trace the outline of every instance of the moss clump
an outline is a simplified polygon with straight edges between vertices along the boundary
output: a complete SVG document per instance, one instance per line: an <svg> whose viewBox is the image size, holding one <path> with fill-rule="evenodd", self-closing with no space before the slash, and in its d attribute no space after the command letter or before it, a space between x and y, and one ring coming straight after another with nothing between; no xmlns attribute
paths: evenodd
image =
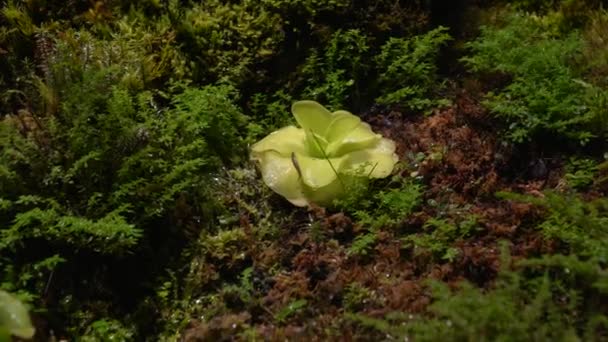
<svg viewBox="0 0 608 342"><path fill-rule="evenodd" d="M392 104L400 104L410 110L421 111L426 111L439 106L447 104L446 100L436 99L438 80L436 61L441 47L445 46L451 39L445 27L440 27L423 34L409 39L397 38L390 38L381 48L381 53L375 57L380 71L379 79L382 95L375 100L379 103Z"/></svg>
<svg viewBox="0 0 608 342"><path fill-rule="evenodd" d="M588 297L590 290L597 299L606 297L605 289L597 291L596 283L580 286L576 282L590 279L605 281L606 273L575 257L563 255L525 261L520 264L517 270L509 270L510 260L502 258L503 269L492 289L486 290L477 288L468 283L461 283L457 289L451 289L443 283L433 282L429 285L433 292L433 302L428 309L428 315L415 315L397 312L389 313L382 319L373 318L357 314L347 314L348 318L357 322L363 327L371 328L399 339L410 338L420 341L434 341L438 340L457 341L472 339L487 341L505 340L510 341L559 339L586 340L601 340L602 332L608 322L607 312L594 303L583 300ZM555 273L557 269L569 271ZM534 273L529 273L533 265Z"/></svg>
<svg viewBox="0 0 608 342"><path fill-rule="evenodd" d="M90 32L69 30L53 39L41 73L27 75L30 85L17 94L23 108L0 121L0 188L2 192L0 219L3 228L0 237L2 281L30 294L35 305L44 303L42 296L52 295L54 300L45 304L66 315L75 308L70 305L60 307L59 303L69 298L69 302L93 301L100 296L109 295L116 304L138 291L126 288L108 293L114 275L124 271L132 276L155 277L171 260L171 246L178 247L189 230L201 228L215 202L207 185L221 167L239 162L245 147L240 131L246 125L246 118L235 104L238 99L238 91L227 85L195 87L175 84L164 92L151 88L155 80L162 79L171 65L171 56L149 50L154 45L134 32L129 36L123 30L112 40L100 39ZM87 307L94 315L74 316L72 333L77 335L85 332L87 324L104 315L111 317L121 310L118 304ZM140 257L155 261L136 271L130 268ZM30 253L33 245L44 246L35 256ZM72 272L79 272L80 282L68 276ZM110 267L117 262L122 267Z"/></svg>
<svg viewBox="0 0 608 342"><path fill-rule="evenodd" d="M594 137L603 136L606 127L595 124L603 121L606 114L604 109L599 109L593 104L599 96L588 96L593 93L606 91L581 80L584 70L581 66L585 61L580 59L583 46L580 34L575 31L563 34L545 17L536 17L519 13L510 16L506 24L501 27L483 27L481 37L467 44L471 54L463 60L473 72L505 74L508 78L506 84L488 94L485 104L496 116L507 123L506 134L511 141L520 143L526 141L535 140L552 135L585 143Z"/></svg>

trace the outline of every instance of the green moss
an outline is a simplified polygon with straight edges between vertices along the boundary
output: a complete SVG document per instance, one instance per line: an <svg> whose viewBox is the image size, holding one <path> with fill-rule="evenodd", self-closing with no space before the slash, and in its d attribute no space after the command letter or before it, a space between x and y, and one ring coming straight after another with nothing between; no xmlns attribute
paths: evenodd
<svg viewBox="0 0 608 342"><path fill-rule="evenodd" d="M347 198L343 201L337 202L338 207L352 214L361 224L372 229L394 225L405 219L421 204L424 187L413 179L397 179L397 183L395 188L382 190L374 194L367 192L365 188L360 188L354 187L351 192L352 196Z"/></svg>
<svg viewBox="0 0 608 342"><path fill-rule="evenodd" d="M403 238L404 247L413 250L413 255L417 256L429 253L434 257L442 260L451 262L455 260L459 254L459 250L453 245L457 242L471 236L478 229L477 220L473 215L459 220L458 222L451 222L445 219L431 218L425 222L423 228L424 232L416 234L409 235Z"/></svg>
<svg viewBox="0 0 608 342"><path fill-rule="evenodd" d="M305 79L306 86L303 92L304 97L316 100L328 104L331 110L338 110L349 104L359 101L366 74L370 66L368 53L369 47L368 38L359 30L354 29L350 30L337 30L333 35L323 50L317 49L312 49L302 67L302 75Z"/></svg>
<svg viewBox="0 0 608 342"><path fill-rule="evenodd" d="M131 340L135 335L132 327L126 327L119 321L102 319L94 322L88 327L81 339L83 341L98 341L102 340L107 341L124 341Z"/></svg>
<svg viewBox="0 0 608 342"><path fill-rule="evenodd" d="M227 3L223 1L214 0L194 5L184 11L176 22L178 33L186 45L185 47L195 62L195 78L210 81L219 80L236 85L255 77L255 68L272 55L277 53L284 38L283 27L285 21L276 13L255 1L246 0L237 2Z"/></svg>
<svg viewBox="0 0 608 342"><path fill-rule="evenodd" d="M372 304L374 300L374 295L373 291L372 291L361 284L356 282L352 282L345 289L343 299L343 304L345 309L349 311L358 311Z"/></svg>
<svg viewBox="0 0 608 342"><path fill-rule="evenodd" d="M507 75L510 79L505 86L489 93L485 104L495 115L507 123L507 136L511 141L520 142L539 139L544 136L551 135L568 138L584 143L595 137L604 133L604 127L596 124L606 114L601 110L594 110L593 102L595 97L586 97L591 92L605 92L593 86L580 81L582 74L579 66L582 49L582 38L576 30L566 34L560 34L550 22L524 14L512 14L504 27L484 27L479 38L467 44L471 54L463 59L472 71L486 73L497 73Z"/></svg>
<svg viewBox="0 0 608 342"><path fill-rule="evenodd" d="M338 12L351 6L351 0L297 0L293 1L287 0L263 0L263 3L271 8L277 9L285 13L292 13L294 12L305 17L313 18L322 13L333 12Z"/></svg>
<svg viewBox="0 0 608 342"><path fill-rule="evenodd" d="M604 198L599 198L592 201L586 201L578 196L571 194L562 195L554 192L546 192L542 198L521 195L510 193L499 193L499 196L507 199L530 203L543 207L547 210L547 217L537 226L546 238L560 242L563 253L574 253L575 255L596 260L606 260L608 256L608 230L607 226L608 214L608 201Z"/></svg>
<svg viewBox="0 0 608 342"><path fill-rule="evenodd" d="M598 171L598 163L591 159L585 159L571 158L566 166L566 173L564 177L567 183L571 188L576 189L584 190L591 186L595 178Z"/></svg>
<svg viewBox="0 0 608 342"><path fill-rule="evenodd" d="M275 314L275 320L280 323L285 323L291 317L296 315L300 311L307 307L308 301L304 299L299 299L297 300L293 300L290 302L283 308Z"/></svg>
<svg viewBox="0 0 608 342"><path fill-rule="evenodd" d="M69 298L76 303L87 298L91 302L104 291L117 268L106 266L118 260L133 260L142 257L152 261L143 268L125 273L147 273L146 277L154 278L178 253L167 250L178 246L188 230L204 228L212 218L211 212L215 202L208 184L219 169L242 161L245 148L242 132L247 120L235 104L239 93L228 85L196 87L176 84L164 92L150 88L159 80L168 79L167 74L179 58L176 51L157 50L158 41L146 36L145 28L131 32L123 21L120 32L110 40L104 40L87 31L68 30L53 40L53 48L46 57L44 73L38 76L24 74L34 86L20 92L26 107L0 122L0 152L2 201L0 245L4 257L0 262L0 268L29 276L26 280L5 272L0 281L13 284L17 289L35 294L52 292L57 301ZM111 320L120 308L111 304L97 306L92 304L81 321L74 315L72 334L84 334L91 322L101 318ZM80 268L86 261L100 265L81 274L83 281L79 295L72 295L73 283L62 272ZM28 257L33 245L45 246L37 256ZM118 305L122 290L108 296ZM35 305L47 305L57 307L57 303L35 302ZM61 263L47 263L54 255ZM57 310L71 311L71 305ZM100 329L91 326L91 334ZM56 281L48 283L53 274Z"/></svg>
<svg viewBox="0 0 608 342"><path fill-rule="evenodd" d="M445 46L451 39L445 27L439 27L424 34L407 39L399 38L391 38L382 46L381 51L375 58L380 72L379 79L382 95L376 98L376 102L388 104L400 104L410 110L425 111L437 106L447 104L446 100L438 99L436 95L438 82L437 67L437 58L441 47Z"/></svg>
<svg viewBox="0 0 608 342"><path fill-rule="evenodd" d="M459 341L466 340L495 341L513 341L558 339L563 340L602 340L602 331L608 322L605 309L592 302L581 299L588 298L590 291L602 298L598 291L571 281L564 281L566 277L583 281L590 273L605 279L605 272L570 257L561 256L525 261L521 265L519 271L509 270L510 259L502 259L503 268L493 288L485 291L466 283L461 283L458 289L450 289L447 285L432 281L433 301L426 314L418 315L396 312L387 315L381 319L364 316L360 314L350 314L346 316L361 325L392 336L399 339L410 338L419 341ZM533 264L536 268L536 274L526 274ZM569 270L555 274L549 269Z"/></svg>
<svg viewBox="0 0 608 342"><path fill-rule="evenodd" d="M602 2L597 0L585 0L581 1L567 0L518 0L508 2L513 8L527 12L531 12L546 16L562 30L566 31L575 28L579 28L585 24L589 18L590 11L595 11L602 8Z"/></svg>
<svg viewBox="0 0 608 342"><path fill-rule="evenodd" d="M291 95L282 90L279 90L272 94L258 93L252 95L249 107L252 116L258 119L248 122L248 129L251 133L248 141L251 145L260 139L269 132L275 131L283 127L296 124L296 123L289 109L294 101Z"/></svg>
<svg viewBox="0 0 608 342"><path fill-rule="evenodd" d="M395 188L384 189L374 193L374 187L368 188L367 182L353 182L348 185L348 194L345 198L334 201L334 208L342 210L352 215L365 231L355 237L346 253L362 257L371 256L378 239L378 234L382 229L393 228L406 219L421 204L423 193L423 186L414 180L395 177Z"/></svg>
<svg viewBox="0 0 608 342"><path fill-rule="evenodd" d="M376 232L370 232L366 233L356 236L351 245L347 251L347 255L355 255L364 257L371 254L371 250L375 247L378 238Z"/></svg>

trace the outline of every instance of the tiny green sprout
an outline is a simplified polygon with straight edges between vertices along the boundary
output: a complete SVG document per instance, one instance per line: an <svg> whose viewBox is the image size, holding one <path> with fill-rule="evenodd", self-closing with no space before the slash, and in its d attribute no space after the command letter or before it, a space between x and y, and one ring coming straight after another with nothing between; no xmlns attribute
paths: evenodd
<svg viewBox="0 0 608 342"><path fill-rule="evenodd" d="M351 177L382 178L389 176L398 160L395 150L395 143L373 132L370 126L358 117L344 110L339 110L332 113L315 101L298 101L292 105L292 112L300 127L288 126L273 132L252 146L250 157L259 164L264 182L274 191L284 197L296 206L306 206L311 204L326 205L345 192L345 179Z"/></svg>

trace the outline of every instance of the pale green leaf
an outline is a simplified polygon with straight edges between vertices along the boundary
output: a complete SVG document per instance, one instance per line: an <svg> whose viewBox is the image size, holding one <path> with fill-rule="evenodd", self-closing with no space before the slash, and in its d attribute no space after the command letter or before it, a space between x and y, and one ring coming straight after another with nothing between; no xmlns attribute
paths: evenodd
<svg viewBox="0 0 608 342"><path fill-rule="evenodd" d="M391 140L384 138L382 138L371 148L352 152L346 155L347 159L343 165L342 172L349 174L373 178L383 178L389 176L398 160L398 156L395 153L395 143Z"/></svg>
<svg viewBox="0 0 608 342"><path fill-rule="evenodd" d="M0 290L0 326L7 330L11 334L18 337L26 339L33 337L35 330L32 324L27 310L24 304L12 295L4 291Z"/></svg>
<svg viewBox="0 0 608 342"><path fill-rule="evenodd" d="M290 156L292 152L306 153L307 148L306 143L306 136L303 130L293 126L287 126L270 134L252 146L251 149L254 154L263 152L273 150L284 156Z"/></svg>
<svg viewBox="0 0 608 342"><path fill-rule="evenodd" d="M324 137L312 132L307 133L306 141L307 139L306 145L308 149L307 155L314 157L322 158L327 156L326 153L328 146L328 142Z"/></svg>
<svg viewBox="0 0 608 342"><path fill-rule="evenodd" d="M347 153L371 147L381 139L380 135L373 132L368 124L362 122L349 132L339 141L332 141L328 146L326 151L328 155L334 157L341 156Z"/></svg>
<svg viewBox="0 0 608 342"><path fill-rule="evenodd" d="M361 122L360 118L356 116L349 112L341 110L342 111L337 111L332 114L333 116L332 121L328 127L326 131L325 136L328 142L340 141L360 124Z"/></svg>
<svg viewBox="0 0 608 342"><path fill-rule="evenodd" d="M397 161L394 142L374 133L369 125L361 121L359 117L342 110L331 113L315 101L298 101L292 107L293 114L302 128L289 126L271 134L252 146L252 158L258 162L265 182L269 187L297 206L304 206L313 203L325 205L344 193L345 180L355 177L381 178L390 175Z"/></svg>
<svg viewBox="0 0 608 342"><path fill-rule="evenodd" d="M297 162L301 171L302 180L309 188L316 189L324 187L335 181L338 177L338 173L346 159L347 158L316 158L296 153Z"/></svg>
<svg viewBox="0 0 608 342"><path fill-rule="evenodd" d="M259 162L263 179L267 186L277 193L284 197L293 204L297 206L307 206L308 202L303 193L302 186L299 173L294 164L291 156L285 157L273 150L258 153L256 158Z"/></svg>
<svg viewBox="0 0 608 342"><path fill-rule="evenodd" d="M324 136L327 128L330 124L332 120L332 114L325 107L314 101L297 101L292 106L292 112L300 127L304 129L307 134L311 131L320 136Z"/></svg>
<svg viewBox="0 0 608 342"><path fill-rule="evenodd" d="M323 187L317 188L312 188L305 185L303 186L305 195L308 200L318 205L326 205L331 203L335 199L343 194L345 189L343 184L348 177L348 176L340 173L340 177L335 179L334 181Z"/></svg>

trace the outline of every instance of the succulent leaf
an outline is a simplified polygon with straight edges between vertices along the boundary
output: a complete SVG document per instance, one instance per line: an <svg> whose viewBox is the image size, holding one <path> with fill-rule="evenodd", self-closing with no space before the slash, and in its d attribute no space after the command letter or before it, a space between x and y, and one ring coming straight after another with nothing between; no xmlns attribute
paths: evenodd
<svg viewBox="0 0 608 342"><path fill-rule="evenodd" d="M324 159L326 158L316 158L296 153L296 155L302 175L302 181L308 186L314 189L324 187L335 181L338 177L342 166L347 161L347 157Z"/></svg>
<svg viewBox="0 0 608 342"><path fill-rule="evenodd" d="M306 153L307 149L305 131L294 126L287 126L271 133L267 136L253 145L251 149L254 154L270 150L273 150L283 155L289 155L294 152Z"/></svg>
<svg viewBox="0 0 608 342"><path fill-rule="evenodd" d="M261 167L261 171L264 182L274 191L284 197L293 204L297 206L305 206L309 203L304 196L299 174L290 157L286 157L273 150L269 150L258 154L257 160Z"/></svg>
<svg viewBox="0 0 608 342"><path fill-rule="evenodd" d="M389 176L398 160L397 156L394 154L395 146L394 142L383 137L377 144L370 148L352 152L347 155L347 162L344 163L342 171L347 174L359 175L371 178L383 178Z"/></svg>
<svg viewBox="0 0 608 342"><path fill-rule="evenodd" d="M320 136L325 136L326 129L330 124L332 120L331 112L315 101L297 101L292 106L292 112L297 122L300 126L307 134L312 131L314 133Z"/></svg>
<svg viewBox="0 0 608 342"><path fill-rule="evenodd" d="M330 124L327 128L325 136L328 142L333 142L340 141L361 123L360 118L346 111L337 111L332 114L333 116L332 122Z"/></svg>
<svg viewBox="0 0 608 342"><path fill-rule="evenodd" d="M374 146L381 138L381 136L373 132L368 124L362 122L351 130L340 140L334 141L328 146L327 151L328 155L337 156L343 155L350 152L368 148Z"/></svg>

